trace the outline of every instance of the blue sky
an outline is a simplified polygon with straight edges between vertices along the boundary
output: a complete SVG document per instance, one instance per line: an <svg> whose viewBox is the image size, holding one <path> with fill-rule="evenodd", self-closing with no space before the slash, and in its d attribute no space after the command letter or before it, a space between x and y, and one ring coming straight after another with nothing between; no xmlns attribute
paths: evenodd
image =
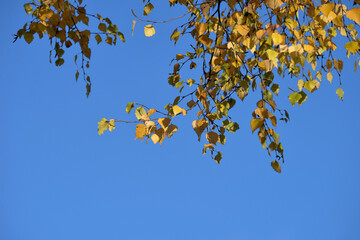
<svg viewBox="0 0 360 240"><path fill-rule="evenodd" d="M3 11L0 17L2 25L2 37L0 41L0 101L2 133L0 139L0 239L17 240L130 239L229 239L246 240L269 239L360 239L360 159L359 154L360 138L358 92L360 88L360 74L353 71L353 60L345 63L342 78L345 95L342 103L335 94L338 84L335 76L332 85L324 80L321 87L300 107L293 107L285 100L290 92L285 87L280 90L282 106L290 111L291 122L279 124L278 130L285 148L286 161L281 174L274 172L270 166L270 159L260 145L256 135L252 135L249 124L255 103L247 100L238 105L235 113L241 129L235 134L229 135L226 145L222 150L224 158L221 165L201 154L203 143L199 143L191 125L193 118L175 119L179 131L161 146L134 141L135 125L117 125L116 130L98 137L96 124L102 117L132 120L125 112L126 103L134 101L161 108L178 93L167 84L170 60L183 49L181 44L176 48L168 40L176 23L155 26L157 33L153 38L144 38L141 22L137 23L133 38L131 34L132 19L131 7L141 13L142 1L108 1L104 4L88 0L87 4L90 10L111 18L125 34L127 42L114 47L102 45L93 49L90 73L93 83L92 93L87 100L83 82L75 82L74 75L76 70L71 53L66 54L64 67L58 68L48 62L49 41L35 39L30 46L22 40L12 43L12 36L28 19L23 9L24 1L9 1L3 4ZM167 0L151 14L155 19L165 19L178 14L167 9ZM279 83L287 81L296 86L297 79L279 79Z"/></svg>

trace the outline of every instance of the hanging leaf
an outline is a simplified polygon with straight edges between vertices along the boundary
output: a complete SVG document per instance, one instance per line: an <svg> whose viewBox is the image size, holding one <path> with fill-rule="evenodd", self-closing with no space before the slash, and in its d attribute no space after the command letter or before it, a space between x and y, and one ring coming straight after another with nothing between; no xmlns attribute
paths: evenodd
<svg viewBox="0 0 360 240"><path fill-rule="evenodd" d="M281 167L280 163L276 161L272 161L271 164L272 167L276 172L281 173Z"/></svg>
<svg viewBox="0 0 360 240"><path fill-rule="evenodd" d="M135 134L136 132L135 140L137 139L141 139L145 137L147 134L146 135L147 131L146 125L142 124L138 124L136 127L136 129Z"/></svg>
<svg viewBox="0 0 360 240"><path fill-rule="evenodd" d="M216 145L217 141L218 143L218 138L219 138L218 134L214 132L210 132L206 134L206 138L208 141L208 142Z"/></svg>
<svg viewBox="0 0 360 240"><path fill-rule="evenodd" d="M102 118L98 123L98 135L102 135L106 129L107 130L109 128L109 124L107 123L109 123L106 118Z"/></svg>
<svg viewBox="0 0 360 240"><path fill-rule="evenodd" d="M28 4L24 4L24 8L27 14L30 15L28 14L32 13L33 8L32 8L31 4L27 3Z"/></svg>
<svg viewBox="0 0 360 240"><path fill-rule="evenodd" d="M343 89L339 88L336 90L336 93L341 100L343 100L344 93Z"/></svg>
<svg viewBox="0 0 360 240"><path fill-rule="evenodd" d="M131 102L127 104L126 109L126 111L129 115L130 111L134 108L134 103Z"/></svg>
<svg viewBox="0 0 360 240"><path fill-rule="evenodd" d="M154 7L151 3L147 3L149 4L146 4L143 10L143 15L146 16L154 9Z"/></svg>
<svg viewBox="0 0 360 240"><path fill-rule="evenodd" d="M347 11L346 15L347 17L355 22L360 25L360 8L358 7L356 7L352 9L348 11Z"/></svg>
<svg viewBox="0 0 360 240"><path fill-rule="evenodd" d="M155 30L153 26L154 25L146 25L144 28L144 30L145 36L150 37L154 35L155 34Z"/></svg>
<svg viewBox="0 0 360 240"><path fill-rule="evenodd" d="M256 118L252 119L250 124L252 131L253 132L257 129L262 127L264 123L264 119L261 119Z"/></svg>
<svg viewBox="0 0 360 240"><path fill-rule="evenodd" d="M220 152L218 152L214 159L219 165L220 163L220 162L222 159L222 153Z"/></svg>
<svg viewBox="0 0 360 240"><path fill-rule="evenodd" d="M142 107L138 107L137 109L136 107L135 114L136 118L139 120L141 120L145 114L147 116L145 109Z"/></svg>
<svg viewBox="0 0 360 240"><path fill-rule="evenodd" d="M205 119L199 119L201 120L196 120L192 122L192 124L193 128L198 136L198 141L200 141L201 136L204 130L205 130L208 125L208 121Z"/></svg>

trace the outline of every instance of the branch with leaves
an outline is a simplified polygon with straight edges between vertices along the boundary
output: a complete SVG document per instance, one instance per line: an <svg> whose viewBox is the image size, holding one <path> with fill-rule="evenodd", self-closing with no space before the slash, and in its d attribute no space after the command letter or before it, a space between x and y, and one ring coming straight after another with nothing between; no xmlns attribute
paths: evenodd
<svg viewBox="0 0 360 240"><path fill-rule="evenodd" d="M154 25L167 23L174 20L183 21L170 35L170 40L175 44L185 36L190 36L189 49L177 54L171 62L173 66L168 80L169 84L179 90L179 94L172 103L165 105L165 112L148 108L138 103L129 103L126 108L127 114L135 107L135 121L128 121L103 118L99 123L98 132L100 136L105 130L114 131L116 123L137 123L135 131L135 139L145 139L161 144L166 137L170 138L179 128L171 123L175 117L186 116L188 112L197 109L196 117L193 121L192 126L198 137L198 141L204 141L203 154L210 152L212 158L219 164L223 154L217 150L218 145L225 145L227 133L236 133L241 126L231 117L232 110L252 93L261 93L261 98L256 101L250 124L251 131L257 134L261 145L273 159L271 165L277 172L281 173L281 165L284 161L284 149L276 130L279 121L288 122L290 118L287 111L278 107L276 100L281 88L290 90L288 97L292 106L303 104L313 92L319 89L324 75L331 84L335 73L338 78L337 96L343 101L344 92L341 87L341 73L344 62L333 54L338 48L346 49L346 58L355 60L355 73L360 63L360 40L358 36L360 16L359 0L344 2L337 0L333 1L291 0L169 0L170 7L180 6L186 10L170 20L156 21L145 19L155 7L150 0L144 1L143 17L138 17L134 10L133 30L136 22L151 23L144 26L145 36L150 37L156 33ZM15 34L15 39L23 37L30 45L36 33L41 39L46 33L55 47L50 51L55 51L56 65L60 67L63 63L64 46L68 48L78 44L81 50L81 70L87 85L87 96L90 92L91 81L84 70L89 67L91 51L88 45L92 34L99 45L104 37L106 43L115 45L117 37L124 41L124 36L108 18L103 18L98 14L88 14L80 0L71 2L62 0L34 0L24 5L26 13L32 16L32 20ZM99 21L98 32L86 28L90 18ZM193 74L193 78L182 80L188 68ZM288 77L297 79L295 87L292 82L278 81ZM340 38L347 42L339 48L335 43ZM76 79L80 76L77 69Z"/></svg>

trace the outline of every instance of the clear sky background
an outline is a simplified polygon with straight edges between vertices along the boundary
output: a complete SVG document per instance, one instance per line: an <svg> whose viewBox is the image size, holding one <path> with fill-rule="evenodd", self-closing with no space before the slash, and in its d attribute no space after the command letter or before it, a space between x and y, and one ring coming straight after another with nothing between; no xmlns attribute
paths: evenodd
<svg viewBox="0 0 360 240"><path fill-rule="evenodd" d="M199 143L191 125L192 117L174 119L180 130L161 146L134 141L135 125L118 124L114 132L98 136L97 123L102 117L134 120L125 111L126 103L135 101L159 108L171 101L178 92L167 84L167 77L171 69L168 64L177 52L185 51L181 44L176 48L168 41L172 31L180 22L155 26L157 33L153 38L144 38L143 24L138 23L131 38L132 17L130 8L142 13L142 1L101 1L88 0L88 10L111 18L126 35L127 42L114 47L104 45L93 48L90 72L93 83L92 93L87 100L83 81L76 83L74 76L76 69L71 51L65 55L65 65L59 68L48 62L49 41L36 39L29 46L22 38L13 44L12 35L29 19L23 9L24 1L7 1L2 4L0 50L0 124L2 128L0 139L0 240L92 240L189 239L232 240L339 239L360 240L360 146L359 103L360 73L354 73L353 60L345 63L343 75L344 102L340 101L335 93L339 83L335 76L332 84L324 80L321 87L300 107L292 107L286 99L291 90L281 87L280 106L289 110L291 122L279 124L278 130L285 148L286 161L281 174L277 174L270 166L271 159L260 145L256 134L252 135L250 128L251 113L255 106L253 98L238 104L233 112L240 125L240 130L235 134L229 134L227 144L222 150L224 158L219 166L208 155L202 156L203 142ZM162 20L180 14L167 9L168 1L164 1L152 12L153 19ZM281 85L291 81L296 86L297 79L278 79Z"/></svg>

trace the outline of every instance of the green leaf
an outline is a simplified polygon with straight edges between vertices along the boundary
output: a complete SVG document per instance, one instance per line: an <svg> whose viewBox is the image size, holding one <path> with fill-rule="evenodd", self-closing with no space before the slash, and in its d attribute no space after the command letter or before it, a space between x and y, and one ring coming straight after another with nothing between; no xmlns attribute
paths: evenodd
<svg viewBox="0 0 360 240"><path fill-rule="evenodd" d="M144 30L145 36L150 37L154 35L155 34L155 30L153 26L154 25L149 24L151 25L146 25L144 28Z"/></svg>
<svg viewBox="0 0 360 240"><path fill-rule="evenodd" d="M274 94L278 95L279 91L279 87L280 88L278 84L274 84L271 86L271 90Z"/></svg>
<svg viewBox="0 0 360 240"><path fill-rule="evenodd" d="M24 4L24 8L27 14L30 15L28 14L32 13L33 8L32 7L30 3L26 3L28 4Z"/></svg>
<svg viewBox="0 0 360 240"><path fill-rule="evenodd" d="M272 167L276 172L281 173L281 167L280 163L276 161L272 161L271 164Z"/></svg>
<svg viewBox="0 0 360 240"><path fill-rule="evenodd" d="M269 90L264 90L263 95L263 97L267 100L272 100L273 99L273 95L272 92L268 91Z"/></svg>
<svg viewBox="0 0 360 240"><path fill-rule="evenodd" d="M126 109L126 111L129 115L130 111L134 108L134 103L131 102L127 104Z"/></svg>
<svg viewBox="0 0 360 240"><path fill-rule="evenodd" d="M237 122L232 122L227 119L221 123L223 124L223 125L225 129L227 129L229 132L234 133L239 129L239 126Z"/></svg>
<svg viewBox="0 0 360 240"><path fill-rule="evenodd" d="M302 97L302 95L298 93L294 92L295 93L291 93L289 96L290 104L291 102L292 106L294 106L296 102L297 103Z"/></svg>
<svg viewBox="0 0 360 240"><path fill-rule="evenodd" d="M339 88L336 90L336 93L341 100L343 100L344 93L343 89Z"/></svg>

